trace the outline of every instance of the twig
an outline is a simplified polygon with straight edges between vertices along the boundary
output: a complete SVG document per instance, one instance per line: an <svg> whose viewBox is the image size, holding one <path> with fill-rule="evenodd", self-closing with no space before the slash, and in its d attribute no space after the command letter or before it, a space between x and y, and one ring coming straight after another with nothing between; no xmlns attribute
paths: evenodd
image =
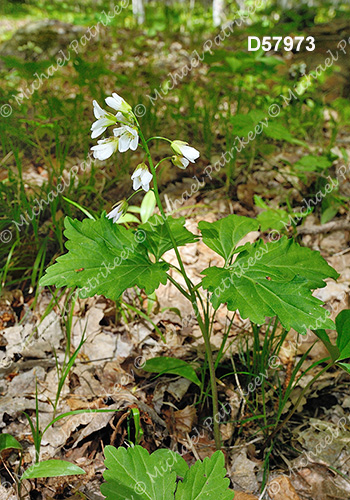
<svg viewBox="0 0 350 500"><path fill-rule="evenodd" d="M350 222L346 220L337 221L329 222L325 224L321 225L313 225L308 227L302 226L297 227L297 232L299 235L312 234L317 234L330 232L340 230L350 230Z"/></svg>

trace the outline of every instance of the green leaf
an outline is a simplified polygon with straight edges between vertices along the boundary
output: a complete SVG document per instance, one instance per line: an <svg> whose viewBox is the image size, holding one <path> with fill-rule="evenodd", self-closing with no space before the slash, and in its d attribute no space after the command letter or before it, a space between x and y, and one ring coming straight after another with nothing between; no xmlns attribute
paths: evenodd
<svg viewBox="0 0 350 500"><path fill-rule="evenodd" d="M296 243L284 237L278 241L265 244L261 241L249 246L246 250L240 253L233 265L229 268L210 267L201 273L207 276L202 281L203 288L212 292L211 300L214 307L218 308L220 304L227 303L228 310L234 310L238 309L243 318L247 318L258 324L264 324L266 316L278 316L285 329L293 328L300 333L306 333L307 329L327 328L333 328L334 324L328 317L328 312L319 306L323 303L312 295L311 290L325 286L324 279L331 277L336 279L339 275L317 252L301 247Z"/></svg>
<svg viewBox="0 0 350 500"><path fill-rule="evenodd" d="M337 345L339 349L340 353L338 359L338 360L342 360L350 357L350 310L342 310L337 316L335 321L336 323L336 327L338 335L337 338Z"/></svg>
<svg viewBox="0 0 350 500"><path fill-rule="evenodd" d="M139 224L140 222L140 221L137 217L130 213L126 213L120 217L117 222L117 224L131 223L135 223Z"/></svg>
<svg viewBox="0 0 350 500"><path fill-rule="evenodd" d="M22 475L21 480L27 479L52 477L85 474L85 471L79 467L69 462L61 460L53 460L55 459L45 461L35 464L27 469Z"/></svg>
<svg viewBox="0 0 350 500"><path fill-rule="evenodd" d="M324 156L307 155L298 160L294 165L294 167L305 172L322 171L328 168L332 165L333 161L328 158Z"/></svg>
<svg viewBox="0 0 350 500"><path fill-rule="evenodd" d="M253 110L246 114L237 114L231 117L230 120L233 126L234 133L241 137L247 137L250 132L255 129L259 122L263 120L266 116L264 112L257 110Z"/></svg>
<svg viewBox="0 0 350 500"><path fill-rule="evenodd" d="M343 369L348 373L350 374L350 365L349 363L345 363L339 362L341 363L337 363L339 367L340 366Z"/></svg>
<svg viewBox="0 0 350 500"><path fill-rule="evenodd" d="M270 229L274 229L279 230L285 228L283 227L288 227L290 218L287 212L282 209L273 209L269 208L258 214L257 219L261 226L261 231L264 232Z"/></svg>
<svg viewBox="0 0 350 500"><path fill-rule="evenodd" d="M328 351L331 356L332 360L335 361L339 358L340 352L337 346L333 345L328 335L325 330L314 330L315 335L320 339Z"/></svg>
<svg viewBox="0 0 350 500"><path fill-rule="evenodd" d="M212 223L203 221L199 222L198 226L202 233L203 241L206 245L224 258L227 263L235 250L237 244L246 234L259 228L259 222L254 219L233 214Z"/></svg>
<svg viewBox="0 0 350 500"><path fill-rule="evenodd" d="M78 203L63 196L63 199L74 206L80 210L89 218L94 220L95 218L88 210L83 207Z"/></svg>
<svg viewBox="0 0 350 500"><path fill-rule="evenodd" d="M224 477L226 474L224 454L220 451L216 451L211 458L206 457L203 462L198 460L189 470L186 474L183 482L178 484L178 488L175 496L175 500L232 500L234 497L234 492L228 489L229 483L229 479Z"/></svg>
<svg viewBox="0 0 350 500"><path fill-rule="evenodd" d="M156 199L153 191L148 191L144 197L141 204L141 208L140 212L142 223L146 223L149 219L153 213L156 205Z"/></svg>
<svg viewBox="0 0 350 500"><path fill-rule="evenodd" d="M138 206L133 205L129 205L128 210L127 208L127 212L135 213L140 214L141 212L141 208Z"/></svg>
<svg viewBox="0 0 350 500"><path fill-rule="evenodd" d="M182 457L179 453L177 453L165 448L161 449L157 449L152 455L156 454L157 460L158 458L159 463L165 464L169 467L169 471L175 471L176 475L181 478L185 477L185 476L189 469L189 467L186 461Z"/></svg>
<svg viewBox="0 0 350 500"><path fill-rule="evenodd" d="M139 231L145 231L146 235L145 244L149 250L155 257L157 261L167 250L173 249L173 245L168 233L167 228L161 215L153 215L148 221L148 222L139 226ZM174 236L177 246L180 246L195 242L198 238L194 235L184 227L185 221L185 217L175 218L168 216L167 221Z"/></svg>
<svg viewBox="0 0 350 500"><path fill-rule="evenodd" d="M159 450L149 455L148 451L140 446L131 447L127 449L120 447L117 449L111 446L105 446L105 464L107 468L103 475L106 481L101 487L101 493L106 496L106 500L123 500L127 499L140 500L174 500L174 494L176 486L176 472L172 469L173 465L177 469L176 463L177 459L172 452L167 453L168 457L165 461L165 455L163 451Z"/></svg>
<svg viewBox="0 0 350 500"><path fill-rule="evenodd" d="M329 206L323 211L322 212L320 221L321 225L325 224L333 219L336 214L337 214L339 210L340 204L336 205L333 205Z"/></svg>
<svg viewBox="0 0 350 500"><path fill-rule="evenodd" d="M113 223L103 215L99 220L84 219L82 222L66 217L65 222L66 229L64 233L68 240L65 245L70 252L57 258L57 262L47 269L45 276L39 281L42 286L49 285L76 287L82 288L80 295L84 297L102 294L109 298L116 300L127 288L135 286L145 289L146 294L151 294L158 287L160 283L165 284L167 280L168 263L162 262L152 263L147 254L147 249L144 242L146 236L144 231L135 231Z"/></svg>
<svg viewBox="0 0 350 500"><path fill-rule="evenodd" d="M179 375L189 380L197 385L200 385L200 381L193 367L183 360L175 358L169 357L155 357L155 358L148 359L142 369L148 372L163 374L172 374Z"/></svg>
<svg viewBox="0 0 350 500"><path fill-rule="evenodd" d="M0 435L0 454L3 450L10 449L17 449L21 450L22 449L22 445L11 435L7 433L3 433L1 434Z"/></svg>
<svg viewBox="0 0 350 500"><path fill-rule="evenodd" d="M260 224L260 230L264 232L270 229L275 229L279 230L285 228L293 224L295 225L297 221L301 220L307 214L295 213L289 214L286 210L279 208L273 208L268 206L260 196L254 195L254 205L264 210L257 215L257 220ZM295 218L297 220L294 222Z"/></svg>
<svg viewBox="0 0 350 500"><path fill-rule="evenodd" d="M287 128L280 123L270 121L268 127L264 130L266 135L271 138L277 140L284 140L291 143L295 141L293 137L290 133Z"/></svg>
<svg viewBox="0 0 350 500"><path fill-rule="evenodd" d="M133 419L135 431L135 444L139 443L144 433L141 424L141 418L139 409L134 407L135 408L130 408ZM128 431L128 436L129 434L129 429Z"/></svg>
<svg viewBox="0 0 350 500"><path fill-rule="evenodd" d="M260 196L256 195L254 195L254 202L255 206L263 209L266 210L270 208L264 200Z"/></svg>

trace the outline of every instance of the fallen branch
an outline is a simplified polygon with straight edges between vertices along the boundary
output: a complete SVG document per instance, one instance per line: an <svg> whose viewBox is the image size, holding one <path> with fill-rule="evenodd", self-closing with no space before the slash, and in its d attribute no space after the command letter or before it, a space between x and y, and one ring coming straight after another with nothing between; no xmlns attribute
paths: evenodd
<svg viewBox="0 0 350 500"><path fill-rule="evenodd" d="M336 221L325 223L327 224L319 225L305 226L301 226L297 228L297 232L299 235L314 234L326 233L334 231L343 230L350 230L350 221L344 220Z"/></svg>

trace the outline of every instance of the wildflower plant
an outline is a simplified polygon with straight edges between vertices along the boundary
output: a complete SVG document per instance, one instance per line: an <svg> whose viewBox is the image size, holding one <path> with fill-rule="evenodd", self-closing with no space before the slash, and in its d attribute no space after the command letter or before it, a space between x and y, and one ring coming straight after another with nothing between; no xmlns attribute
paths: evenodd
<svg viewBox="0 0 350 500"><path fill-rule="evenodd" d="M106 98L106 103L116 114L104 110L94 101L94 114L97 119L91 128L93 138L99 137L110 127L114 127L111 136L98 141L98 145L92 147L95 158L105 160L117 151L135 150L139 147L144 151L144 159L132 175L134 193L126 200L120 200L108 214L104 213L96 220L88 218L81 221L65 217L65 228L68 253L58 258L56 263L47 269L46 274L41 280L41 285L78 287L81 298L101 294L114 300L118 299L126 289L137 286L150 295L161 285L169 280L191 304L204 340L209 370L212 401L214 436L217 448L221 446L219 424L216 417L219 405L215 369L224 350L222 345L216 360L213 355L210 340L216 310L224 303L233 314L238 310L242 318L248 318L256 324L264 324L266 317L277 317L285 330L292 328L304 335L308 329L333 328L333 324L321 301L312 295L313 290L324 286L327 278L337 279L338 273L316 252L300 246L295 242L284 237L276 241L265 242L261 239L254 243L238 244L246 234L259 229L259 222L254 219L233 214L212 223L201 221L199 227L200 235L191 233L185 226L185 217L175 218L165 213L160 197L157 178L157 172L162 161L171 160L176 167L185 168L199 158L199 151L185 142L157 136L146 139L131 106L115 93ZM202 271L203 280L195 284L188 276L178 247L198 241L200 237L207 246L222 258L223 265L210 267ZM135 228L126 228L121 224L115 224L127 210L129 201L136 192L153 190L160 215L154 215ZM151 143L159 140L168 142L173 154L154 164L150 148ZM171 249L175 251L177 262L176 266L166 261L162 256ZM170 273L170 268L185 280L185 286ZM211 306L205 301L203 289L210 298Z"/></svg>

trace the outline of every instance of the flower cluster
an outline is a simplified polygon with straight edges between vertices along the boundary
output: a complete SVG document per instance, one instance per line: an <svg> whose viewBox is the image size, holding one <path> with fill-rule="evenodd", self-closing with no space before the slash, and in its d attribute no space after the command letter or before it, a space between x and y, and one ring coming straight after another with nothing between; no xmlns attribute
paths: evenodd
<svg viewBox="0 0 350 500"><path fill-rule="evenodd" d="M139 125L130 105L121 97L116 92L104 100L108 106L118 113L114 114L105 110L94 100L93 103L93 110L96 120L91 127L91 137L96 138L100 136L106 131L109 126L114 126L118 124L119 126L113 129L113 136L103 139L97 140L98 144L92 147L93 154L94 158L102 161L107 159L113 155L117 150L122 153L130 150L134 151L138 148L140 134L144 149L149 152L147 145L139 128ZM171 143L171 148L175 154L171 158L174 165L184 170L190 163L194 163L201 153L194 148L189 146L188 143L179 140L171 141L164 139ZM150 188L150 183L153 177L146 164L143 162L137 166L131 177L134 191L142 189L147 193ZM121 216L125 214L128 208L128 204L126 200L122 200L116 204L107 216L115 222L119 220ZM159 164L154 167L150 165L153 173Z"/></svg>
<svg viewBox="0 0 350 500"><path fill-rule="evenodd" d="M115 151L124 152L129 149L136 150L138 145L139 138L137 129L135 125L134 116L132 112L131 107L124 99L114 92L111 97L107 97L105 101L107 105L117 111L116 115L104 110L94 99L93 103L94 109L94 114L97 120L92 125L91 129L92 133L90 137L95 138L103 134L110 125L120 124L121 126L113 129L113 136L105 139L99 140L98 145L91 147L94 157L100 160L108 159Z"/></svg>

